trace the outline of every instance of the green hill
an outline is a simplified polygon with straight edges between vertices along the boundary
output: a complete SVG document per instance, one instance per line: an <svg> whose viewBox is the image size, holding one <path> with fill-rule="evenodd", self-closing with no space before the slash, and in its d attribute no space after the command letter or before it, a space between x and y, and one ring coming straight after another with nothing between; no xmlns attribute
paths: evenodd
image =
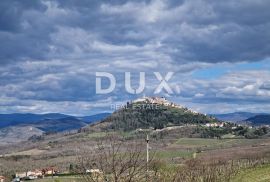
<svg viewBox="0 0 270 182"><path fill-rule="evenodd" d="M199 113L194 112L184 107L179 106L166 100L162 98L146 98L146 99L133 102L129 103L121 109L114 112L113 114L96 125L107 129L122 130L127 131L136 129L141 128L149 128L151 127L157 129L161 129L165 127L172 126L190 124L188 125L197 124L203 124L215 122L219 122L215 118Z"/></svg>

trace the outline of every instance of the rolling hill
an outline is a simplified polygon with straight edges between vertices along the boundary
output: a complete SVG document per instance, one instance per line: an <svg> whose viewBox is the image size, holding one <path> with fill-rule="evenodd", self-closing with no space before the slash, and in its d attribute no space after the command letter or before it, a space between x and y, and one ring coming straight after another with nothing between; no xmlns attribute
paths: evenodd
<svg viewBox="0 0 270 182"><path fill-rule="evenodd" d="M219 114L213 114L213 116L220 120L224 121L235 122L243 121L249 118L256 116L257 115L261 115L258 113L242 112L233 112L235 113Z"/></svg>
<svg viewBox="0 0 270 182"><path fill-rule="evenodd" d="M87 123L83 122L83 121L71 116L69 117L68 117L57 119L46 119L29 123L26 125L25 126L31 126L39 129L45 132L57 132L68 131L78 129L82 127L87 125ZM19 126L23 126L25 125L17 125Z"/></svg>
<svg viewBox="0 0 270 182"><path fill-rule="evenodd" d="M178 105L169 101L164 98L152 97L147 97L135 100L128 104L123 108L116 111L110 116L98 123L90 126L94 128L108 129L119 130L134 130L140 128L153 128L160 129L165 127L172 126L190 124L202 124L214 122L218 122L218 120L212 117L199 113L195 112L184 107Z"/></svg>
<svg viewBox="0 0 270 182"><path fill-rule="evenodd" d="M249 118L244 121L248 123L255 126L264 125L270 125L270 114L264 114L262 115L257 115Z"/></svg>
<svg viewBox="0 0 270 182"><path fill-rule="evenodd" d="M63 132L67 131L76 130L82 127L86 126L90 123L94 123L107 117L111 113L102 113L90 116L76 117L58 113L38 114L30 114L32 113L22 114L17 113L13 114L0 114L0 144L6 144L15 143L28 140L31 136L36 135L42 135L43 133L58 132Z"/></svg>
<svg viewBox="0 0 270 182"><path fill-rule="evenodd" d="M0 114L0 128L4 128L4 127L20 125L24 124L28 124L32 122L43 121L41 120L50 119L58 119L68 117L70 116L58 113L39 114L25 113L15 113L13 114Z"/></svg>
<svg viewBox="0 0 270 182"><path fill-rule="evenodd" d="M98 121L102 120L111 115L111 113L101 113L97 114L89 116L77 117L79 119L88 124L93 123L97 121Z"/></svg>
<svg viewBox="0 0 270 182"><path fill-rule="evenodd" d="M29 126L10 126L12 127L8 127L0 129L0 145L4 145L9 144L16 143L28 140L28 138L29 138L34 135L42 135L44 132L41 130L37 128Z"/></svg>
<svg viewBox="0 0 270 182"><path fill-rule="evenodd" d="M76 129L80 126L92 123L98 121L102 120L110 115L110 113L101 113L89 116L77 117L63 114L59 113L36 114L27 113L16 113L12 114L0 114L0 129L3 128L12 126L29 125L36 125L41 126L45 130L43 131L48 131L48 129L46 129L46 124L51 125L54 123L58 125L60 127L56 127L58 132L59 131L63 131L69 129ZM68 121L74 124L74 127L69 127L63 126L62 130L61 128L61 121L65 126L67 122ZM49 125L48 128L50 128Z"/></svg>

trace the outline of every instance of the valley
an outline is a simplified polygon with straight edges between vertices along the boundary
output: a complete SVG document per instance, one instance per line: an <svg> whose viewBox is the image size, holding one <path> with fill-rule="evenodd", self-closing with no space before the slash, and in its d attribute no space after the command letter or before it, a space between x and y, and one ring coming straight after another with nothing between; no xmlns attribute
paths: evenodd
<svg viewBox="0 0 270 182"><path fill-rule="evenodd" d="M172 180L192 182L210 178L215 181L232 181L239 178L238 176L254 167L263 173L264 166L270 164L270 151L269 128L265 126L258 126L244 125L223 121L211 116L195 112L189 109L170 102L162 98L146 98L133 102L128 102L125 107L120 109L98 121L83 125L78 125L82 120L78 118L72 120L68 117L47 120L42 126L40 122L36 122L39 129L19 125L15 126L17 135L10 136L7 129L2 129L3 135L17 141L2 143L0 150L0 172L11 179L19 175L23 179L29 178L26 173L36 175L38 170L45 178L35 180L42 181L53 181L57 179L61 181L84 181L84 178L93 175L98 175L98 179L93 181L103 181L100 179L120 178L124 180L132 176L132 181L140 178L145 179L145 168L149 169L148 178L154 181ZM149 163L146 159L146 136L149 136ZM57 132L44 132L54 126L62 128ZM75 121L76 126L70 130L65 122ZM28 140L20 140L20 136L27 135ZM53 178L46 171L52 169ZM136 175L129 174L131 169L135 171ZM150 103L156 107L147 107ZM98 172L85 172L93 170ZM121 172L121 167L126 172ZM223 175L218 175L221 170Z"/></svg>

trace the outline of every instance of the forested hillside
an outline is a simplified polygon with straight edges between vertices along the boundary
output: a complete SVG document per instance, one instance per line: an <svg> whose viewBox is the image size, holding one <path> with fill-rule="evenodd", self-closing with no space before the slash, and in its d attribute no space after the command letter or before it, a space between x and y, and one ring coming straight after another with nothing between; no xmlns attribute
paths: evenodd
<svg viewBox="0 0 270 182"><path fill-rule="evenodd" d="M177 125L192 124L204 124L214 122L218 122L218 120L212 117L199 113L194 112L184 107L175 107L174 104L170 105L166 105L154 103L144 102L138 102L134 103L128 104L125 107L115 112L109 117L102 121L101 123L107 123L106 127L109 129L124 130L132 130L140 128L147 128L152 127L156 129L160 129L165 127Z"/></svg>

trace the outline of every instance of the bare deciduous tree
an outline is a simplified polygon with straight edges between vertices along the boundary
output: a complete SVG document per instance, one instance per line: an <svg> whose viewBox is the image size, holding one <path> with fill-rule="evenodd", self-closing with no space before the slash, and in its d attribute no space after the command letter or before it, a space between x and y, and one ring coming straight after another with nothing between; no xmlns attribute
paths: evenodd
<svg viewBox="0 0 270 182"><path fill-rule="evenodd" d="M91 150L82 152L78 158L78 168L83 175L83 179L88 182L89 181L93 182L100 181L112 181L116 182L121 181L129 182L138 181L142 181L147 178L147 174L146 170L147 166L145 146L143 141L134 141L126 140L122 137L115 135L107 135L106 137L98 140L95 147L94 145ZM151 157L148 163L151 163L153 158Z"/></svg>

